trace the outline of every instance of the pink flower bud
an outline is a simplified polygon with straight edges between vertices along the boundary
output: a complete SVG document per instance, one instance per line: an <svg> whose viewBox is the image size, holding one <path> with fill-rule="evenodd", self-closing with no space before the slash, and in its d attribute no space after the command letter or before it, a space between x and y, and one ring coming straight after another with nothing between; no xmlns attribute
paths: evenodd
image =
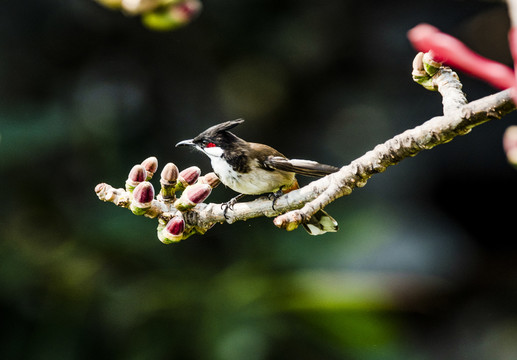
<svg viewBox="0 0 517 360"><path fill-rule="evenodd" d="M212 189L216 187L220 184L220 180L214 172L209 172L211 173L208 173L198 179L198 183L202 184L206 184L210 185Z"/></svg>
<svg viewBox="0 0 517 360"><path fill-rule="evenodd" d="M147 172L146 177L147 180L150 180L156 171L158 167L158 162L157 158L153 156L154 157L149 157L142 162L141 164Z"/></svg>
<svg viewBox="0 0 517 360"><path fill-rule="evenodd" d="M194 204L198 204L204 201L210 194L212 189L210 185L206 184L196 184L190 186L186 188L182 195L182 198L184 194L188 201L194 203Z"/></svg>
<svg viewBox="0 0 517 360"><path fill-rule="evenodd" d="M181 196L174 205L178 210L183 211L190 209L202 202L210 195L212 189L210 185L206 184L193 184L195 185L188 186L183 192Z"/></svg>
<svg viewBox="0 0 517 360"><path fill-rule="evenodd" d="M185 169L180 172L178 178L181 182L185 182L186 184L191 185L195 183L199 177L201 173L201 170L196 166L192 166L190 167Z"/></svg>
<svg viewBox="0 0 517 360"><path fill-rule="evenodd" d="M180 212L179 214L172 217L168 222L165 227L161 232L159 237L162 242L168 244L168 243L180 241L183 237L183 234L185 230L185 222L183 217Z"/></svg>
<svg viewBox="0 0 517 360"><path fill-rule="evenodd" d="M167 163L163 169L161 173L161 178L160 183L163 185L175 185L179 175L179 171L176 165L172 163Z"/></svg>
<svg viewBox="0 0 517 360"><path fill-rule="evenodd" d="M427 52L431 51L435 61L442 62L486 81L497 88L504 89L515 86L515 79L513 70L507 66L483 57L470 49L459 40L447 34L440 32L436 27L426 24L421 24L408 31L408 37L412 44L418 51Z"/></svg>
<svg viewBox="0 0 517 360"><path fill-rule="evenodd" d="M154 189L151 183L146 181L140 183L140 184L136 186L133 192L133 197L134 201L140 205L145 205L149 204L153 201L154 197Z"/></svg>
<svg viewBox="0 0 517 360"><path fill-rule="evenodd" d="M146 180L146 172L145 168L141 165L135 165L131 170L126 181L126 190L131 191L140 183Z"/></svg>
<svg viewBox="0 0 517 360"><path fill-rule="evenodd" d="M177 5L173 5L170 10L170 16L180 23L187 23L201 11L202 6L200 0L187 0Z"/></svg>
<svg viewBox="0 0 517 360"><path fill-rule="evenodd" d="M175 235L181 235L183 232L185 228L185 222L182 216L174 216L167 224L165 228L170 234Z"/></svg>

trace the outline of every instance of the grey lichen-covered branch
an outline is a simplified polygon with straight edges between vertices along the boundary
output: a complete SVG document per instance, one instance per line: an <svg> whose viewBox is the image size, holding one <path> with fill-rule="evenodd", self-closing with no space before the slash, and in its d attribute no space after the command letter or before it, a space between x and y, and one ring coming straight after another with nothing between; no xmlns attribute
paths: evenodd
<svg viewBox="0 0 517 360"><path fill-rule="evenodd" d="M180 180L181 186L174 185L174 191L184 190L182 196L177 200L173 192L168 199L163 197L165 183L176 184L176 179L164 179L165 168L162 174L160 195L154 199L154 193L144 191L143 199L134 200L143 193L137 186L131 194L131 189L114 189L108 184L99 184L95 190L101 200L113 202L119 206L130 208L134 213L159 219L158 236L165 243L174 242L185 238L195 233L204 233L217 222L233 222L262 216L275 217L274 224L281 228L292 230L309 219L313 214L338 198L350 194L354 188L364 186L369 178L406 158L415 156L422 151L450 141L457 136L466 134L474 127L490 120L498 119L516 109L509 90L502 91L493 95L468 103L462 91L462 86L455 72L434 62L431 58L419 52L413 64L413 79L427 89L439 91L443 99L443 115L432 118L421 125L395 136L334 173L312 182L302 188L288 193L276 199L274 205L271 199L263 197L250 202L238 203L228 210L221 204L207 204L202 202L209 194L212 187L217 184L211 173L204 176L212 179L212 185L207 185L208 180ZM144 183L149 184L141 173L139 179ZM142 211L142 202L146 207Z"/></svg>
<svg viewBox="0 0 517 360"><path fill-rule="evenodd" d="M319 209L324 207L339 197L350 194L356 186L364 186L367 180L376 173L382 172L389 166L396 164L405 158L414 156L423 150L430 149L437 145L449 142L456 136L466 134L474 127L490 120L497 119L516 109L509 90L503 91L468 104L460 82L456 73L449 68L442 66L420 52L416 57L413 64L413 79L428 89L439 91L443 98L443 115L431 119L421 125L406 131L379 145L339 171L313 183L313 190L322 189L315 198L308 200L301 209L290 211L274 219L275 225L284 228L292 228L303 222ZM287 195L297 195L291 193Z"/></svg>

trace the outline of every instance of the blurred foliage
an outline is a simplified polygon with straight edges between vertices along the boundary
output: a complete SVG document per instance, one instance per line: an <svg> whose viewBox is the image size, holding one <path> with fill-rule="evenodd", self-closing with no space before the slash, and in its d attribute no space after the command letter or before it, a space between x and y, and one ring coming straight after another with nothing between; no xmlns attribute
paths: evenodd
<svg viewBox="0 0 517 360"><path fill-rule="evenodd" d="M168 31L177 29L190 23L198 14L201 10L203 4L198 0L94 0L97 2L110 9L121 10L125 15L141 16L142 22L145 26L152 30L161 31Z"/></svg>
<svg viewBox="0 0 517 360"><path fill-rule="evenodd" d="M90 0L6 1L0 14L0 161L2 200L0 215L0 359L304 359L513 359L517 356L516 257L514 214L505 202L516 203L516 173L506 162L501 143L503 131L516 115L484 125L469 135L407 161L370 180L366 187L330 205L327 210L340 222L341 231L314 239L300 230L288 233L276 229L268 218L217 226L204 236L195 236L175 246L165 246L156 239L154 222L97 200L93 188L102 181L121 187L132 165L153 154L162 165L171 160L181 167L197 164L206 172L210 164L200 154L174 149L173 144L221 121L244 116L248 122L237 132L244 138L270 144L287 155L339 165L349 162L380 142L441 112L440 97L416 86L410 77L413 52L404 36L407 30L419 22L428 22L456 36L486 56L510 64L505 40L508 23L504 5L495 2L437 1L432 9L423 1L368 2L350 1L204 1L201 16L187 26L170 33L150 32L138 20L104 8ZM469 100L484 96L495 90L460 73ZM219 186L210 197L214 201L226 201L234 193Z"/></svg>

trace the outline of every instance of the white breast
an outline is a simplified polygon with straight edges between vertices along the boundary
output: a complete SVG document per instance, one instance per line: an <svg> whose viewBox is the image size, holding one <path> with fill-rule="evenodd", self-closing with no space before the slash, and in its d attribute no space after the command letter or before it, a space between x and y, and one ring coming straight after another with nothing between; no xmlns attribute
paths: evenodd
<svg viewBox="0 0 517 360"><path fill-rule="evenodd" d="M278 191L283 185L291 185L294 180L294 173L292 173L281 171L267 171L260 168L253 172L253 176L249 173L238 173L224 160L220 157L210 156L212 166L215 172L219 177L222 183L237 192L243 194L256 195Z"/></svg>

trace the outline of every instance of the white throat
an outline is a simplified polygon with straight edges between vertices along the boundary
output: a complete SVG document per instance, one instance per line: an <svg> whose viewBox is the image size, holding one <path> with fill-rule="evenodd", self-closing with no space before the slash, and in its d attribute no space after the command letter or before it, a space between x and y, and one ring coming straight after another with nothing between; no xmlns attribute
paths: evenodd
<svg viewBox="0 0 517 360"><path fill-rule="evenodd" d="M218 158L219 158L222 156L223 152L222 148L217 146L215 147L205 147L202 151L206 153L211 159Z"/></svg>

